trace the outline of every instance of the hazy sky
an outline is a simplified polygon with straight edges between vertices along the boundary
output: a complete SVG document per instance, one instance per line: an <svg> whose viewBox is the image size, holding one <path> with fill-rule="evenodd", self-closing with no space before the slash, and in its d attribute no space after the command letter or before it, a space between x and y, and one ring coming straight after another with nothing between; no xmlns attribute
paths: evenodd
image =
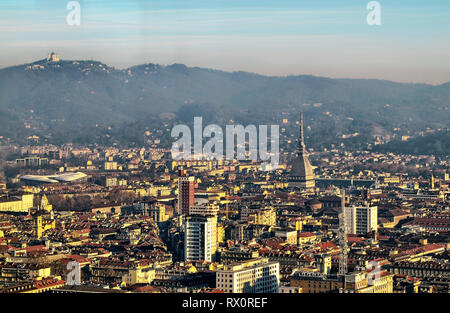
<svg viewBox="0 0 450 313"><path fill-rule="evenodd" d="M331 77L376 78L407 82L425 82L435 84L450 81L450 0L380 0L382 26L369 26L366 21L368 0L191 0L79 0L81 7L81 26L69 26L66 21L68 0L0 0L0 68L42 59L53 49L62 59L94 59L119 68L145 63L171 64L176 63L227 70L242 70L271 75L309 74Z"/></svg>

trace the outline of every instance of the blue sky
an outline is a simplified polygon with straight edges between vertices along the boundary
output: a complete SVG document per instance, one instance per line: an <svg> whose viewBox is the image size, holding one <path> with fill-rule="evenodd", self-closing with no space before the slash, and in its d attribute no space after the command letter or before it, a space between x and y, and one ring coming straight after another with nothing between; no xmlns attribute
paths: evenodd
<svg viewBox="0 0 450 313"><path fill-rule="evenodd" d="M408 82L425 82L435 84L450 81L450 1L424 0L380 0L382 26L369 26L366 22L368 0L238 0L79 0L81 7L81 26L69 26L66 22L68 0L0 0L0 67L29 62L42 58L53 49L64 59L95 59L120 68L148 62L164 64L183 63L192 66L208 67L226 70L243 70L270 75L310 74L331 77L377 78Z"/></svg>

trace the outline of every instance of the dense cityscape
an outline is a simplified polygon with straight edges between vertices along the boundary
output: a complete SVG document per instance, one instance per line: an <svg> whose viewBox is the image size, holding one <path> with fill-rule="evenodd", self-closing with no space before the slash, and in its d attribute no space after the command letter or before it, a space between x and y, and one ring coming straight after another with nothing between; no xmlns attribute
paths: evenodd
<svg viewBox="0 0 450 313"><path fill-rule="evenodd" d="M401 0L355 1L325 0L119 0L0 0L0 294L3 311L32 310L123 311L176 312L273 312L359 310L417 311L424 303L431 312L449 306L450 278L450 1Z"/></svg>
<svg viewBox="0 0 450 313"><path fill-rule="evenodd" d="M448 293L450 281L449 244L450 222L448 157L437 158L431 155L413 155L346 150L344 146L322 151L308 149L304 136L304 121L302 117L284 122L296 126L299 135L288 146L277 170L261 171L261 162L199 159L195 160L173 160L170 149L160 147L156 138L151 147L131 148L47 144L5 145L1 149L6 156L0 199L0 289L2 293L268 293Z"/></svg>

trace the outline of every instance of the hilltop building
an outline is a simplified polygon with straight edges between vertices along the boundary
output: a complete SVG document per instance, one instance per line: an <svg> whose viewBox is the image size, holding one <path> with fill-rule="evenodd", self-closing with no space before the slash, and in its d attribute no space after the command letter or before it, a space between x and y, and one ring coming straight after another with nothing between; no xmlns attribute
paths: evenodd
<svg viewBox="0 0 450 313"><path fill-rule="evenodd" d="M51 52L47 57L47 62L59 62L60 60L56 53L55 52Z"/></svg>

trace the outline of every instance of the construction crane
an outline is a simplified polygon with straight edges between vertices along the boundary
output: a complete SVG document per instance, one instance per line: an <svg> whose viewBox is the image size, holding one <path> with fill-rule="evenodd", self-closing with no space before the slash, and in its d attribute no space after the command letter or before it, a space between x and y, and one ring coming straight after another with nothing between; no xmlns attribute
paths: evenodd
<svg viewBox="0 0 450 313"><path fill-rule="evenodd" d="M341 191L341 204L342 212L339 219L339 229L338 233L339 243L341 251L339 257L339 274L342 275L346 275L347 273L347 233L345 213L345 191L343 188Z"/></svg>
<svg viewBox="0 0 450 313"><path fill-rule="evenodd" d="M228 188L226 191L226 218L228 221L228 213L229 215L228 211L229 213L228 202Z"/></svg>

